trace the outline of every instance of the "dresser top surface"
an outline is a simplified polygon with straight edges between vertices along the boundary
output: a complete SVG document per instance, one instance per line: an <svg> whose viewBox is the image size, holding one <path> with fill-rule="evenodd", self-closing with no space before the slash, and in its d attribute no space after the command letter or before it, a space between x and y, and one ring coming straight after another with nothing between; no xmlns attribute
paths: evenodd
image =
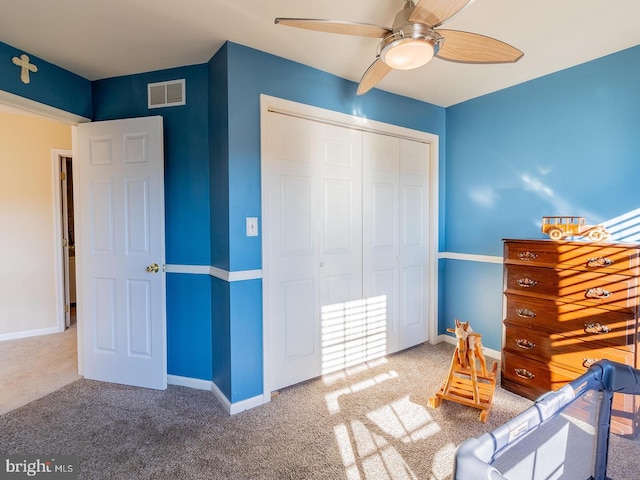
<svg viewBox="0 0 640 480"><path fill-rule="evenodd" d="M542 244L549 247L553 247L555 245L560 248L564 246L577 247L585 246L598 247L612 247L619 248L636 249L640 248L640 244L633 243L611 242L600 242L578 241L568 241L564 240L556 241L548 239L512 239L506 238L501 241L508 243L525 243L530 244L534 243L538 244Z"/></svg>

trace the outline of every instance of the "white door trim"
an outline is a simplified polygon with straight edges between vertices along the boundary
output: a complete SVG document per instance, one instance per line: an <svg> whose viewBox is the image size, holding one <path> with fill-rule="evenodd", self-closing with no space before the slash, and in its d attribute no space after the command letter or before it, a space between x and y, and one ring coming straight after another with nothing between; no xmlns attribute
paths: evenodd
<svg viewBox="0 0 640 480"><path fill-rule="evenodd" d="M65 330L65 313L66 299L65 297L63 245L62 240L64 235L62 217L61 219L62 205L60 165L62 157L72 157L72 151L68 150L52 149L52 177L54 232L53 252L55 280L56 304L56 324L59 333Z"/></svg>
<svg viewBox="0 0 640 480"><path fill-rule="evenodd" d="M390 135L430 144L429 197L428 213L429 217L429 269L428 278L429 284L428 299L428 337L430 342L435 343L440 340L437 334L438 316L438 220L439 142L439 136L433 134L324 109L266 95L260 95L261 158L265 157L265 150L267 143L267 113L272 111L322 122L334 124L376 133ZM268 333L271 325L268 315L268 307L265 303L269 292L263 292L263 396L266 402L270 397L271 376L268 367L272 352ZM266 231L264 223L269 221L265 209L265 201L261 197L261 206L262 232ZM268 258L265 250L264 239L262 239L262 250L263 272L268 269ZM263 196L265 189L265 174L261 170L261 191ZM267 288L263 280L263 289Z"/></svg>
<svg viewBox="0 0 640 480"><path fill-rule="evenodd" d="M3 90L0 90L0 103L36 114L51 119L59 121L64 124L73 125L90 121L90 119L85 117L50 106Z"/></svg>
<svg viewBox="0 0 640 480"><path fill-rule="evenodd" d="M79 308L76 308L76 319L78 374L84 377L84 344L83 340L84 330L84 322ZM81 269L82 259L76 250L76 303L78 306L82 293L82 284ZM78 126L73 124L71 128L72 136L72 158L79 159L79 149ZM76 220L75 228L77 229L80 227L77 223L78 215L78 201L80 187L79 182L75 181L73 186L74 208L74 212Z"/></svg>

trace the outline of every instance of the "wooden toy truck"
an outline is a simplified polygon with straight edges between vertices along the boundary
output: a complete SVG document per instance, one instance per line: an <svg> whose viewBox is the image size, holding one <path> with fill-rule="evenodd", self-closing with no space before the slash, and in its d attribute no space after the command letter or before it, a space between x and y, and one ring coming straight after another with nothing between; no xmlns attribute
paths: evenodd
<svg viewBox="0 0 640 480"><path fill-rule="evenodd" d="M542 233L548 234L551 239L556 241L568 236L586 236L593 241L601 241L610 235L602 225L587 225L585 217L561 216L544 216L542 219Z"/></svg>

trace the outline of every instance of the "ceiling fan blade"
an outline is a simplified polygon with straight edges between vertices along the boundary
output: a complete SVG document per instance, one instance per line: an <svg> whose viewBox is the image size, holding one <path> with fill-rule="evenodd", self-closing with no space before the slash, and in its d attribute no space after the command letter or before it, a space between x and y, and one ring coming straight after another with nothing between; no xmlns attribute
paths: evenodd
<svg viewBox="0 0 640 480"><path fill-rule="evenodd" d="M409 22L416 22L425 24L432 27L437 27L461 11L465 7L472 3L475 0L419 0L409 18Z"/></svg>
<svg viewBox="0 0 640 480"><path fill-rule="evenodd" d="M372 88L388 74L392 69L378 57L376 59L365 72L361 80L357 90L357 95L362 95L369 91Z"/></svg>
<svg viewBox="0 0 640 480"><path fill-rule="evenodd" d="M522 51L508 44L493 38L473 33L451 30L438 29L437 32L441 34L445 39L440 48L436 56L441 59L455 62L466 63L490 64L493 63L513 63L518 61L524 54Z"/></svg>
<svg viewBox="0 0 640 480"><path fill-rule="evenodd" d="M365 23L316 19L294 18L276 18L274 23L283 25L312 30L330 33L360 36L378 38L383 38L391 33L391 29L381 26Z"/></svg>

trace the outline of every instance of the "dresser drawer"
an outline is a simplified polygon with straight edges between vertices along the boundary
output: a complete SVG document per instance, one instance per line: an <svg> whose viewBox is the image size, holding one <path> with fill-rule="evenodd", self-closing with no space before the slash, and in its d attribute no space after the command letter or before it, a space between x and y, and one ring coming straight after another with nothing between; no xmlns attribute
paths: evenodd
<svg viewBox="0 0 640 480"><path fill-rule="evenodd" d="M575 338L586 341L595 341L601 344L621 348L626 348L633 352L636 341L635 316L633 312L626 311L616 312L594 307L586 307L582 305L515 295L506 294L505 323L557 333L565 337Z"/></svg>
<svg viewBox="0 0 640 480"><path fill-rule="evenodd" d="M577 269L583 269L588 271L613 273L617 272L637 276L640 263L638 249L631 246L610 244L578 243L543 241L505 241L504 248L504 257L505 263L516 263L548 267L559 267Z"/></svg>
<svg viewBox="0 0 640 480"><path fill-rule="evenodd" d="M578 376L578 373L552 365L547 364L541 361L514 353L507 350L503 350L502 355L502 379L503 387L532 400L549 391L558 389Z"/></svg>
<svg viewBox="0 0 640 480"><path fill-rule="evenodd" d="M550 298L561 298L565 301L574 301L586 305L598 306L612 310L624 310L635 312L638 301L636 295L637 278L615 274L608 275L599 273L583 272L575 270L559 270L548 268L535 268L518 265L508 265L505 270L505 291L509 293Z"/></svg>
<svg viewBox="0 0 640 480"><path fill-rule="evenodd" d="M575 371L580 375L590 366L598 360L606 359L625 364L634 365L634 352L601 345L594 342L586 342L574 338L570 338L554 333L550 333L506 324L504 349L519 355L534 358L546 363L553 363L563 368Z"/></svg>
<svg viewBox="0 0 640 480"><path fill-rule="evenodd" d="M502 351L502 368L501 387L531 400L535 400L549 392L560 388L579 376L577 373L513 354L507 351ZM632 437L636 435L640 418L640 399L634 395L614 393L610 431L615 434ZM578 402L575 406L586 409L594 408L588 405L581 406ZM586 395L597 395L597 391L590 391ZM575 410L571 413L576 414Z"/></svg>

